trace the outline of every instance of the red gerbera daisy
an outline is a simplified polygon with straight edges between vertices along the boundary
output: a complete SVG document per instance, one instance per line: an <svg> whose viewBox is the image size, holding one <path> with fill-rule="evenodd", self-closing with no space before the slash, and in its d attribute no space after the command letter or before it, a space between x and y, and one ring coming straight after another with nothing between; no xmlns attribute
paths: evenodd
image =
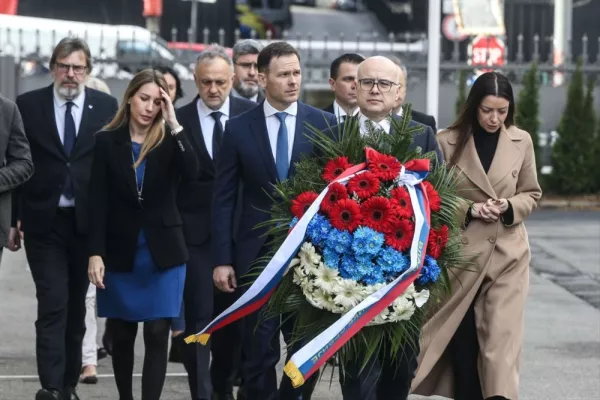
<svg viewBox="0 0 600 400"><path fill-rule="evenodd" d="M334 180L347 169L353 165L349 162L347 157L338 157L329 161L328 161L324 168L323 172L322 177L328 183Z"/></svg>
<svg viewBox="0 0 600 400"><path fill-rule="evenodd" d="M431 229L428 239L427 249L427 253L437 260L440 257L448 241L449 234L449 230L448 226L444 225L437 229Z"/></svg>
<svg viewBox="0 0 600 400"><path fill-rule="evenodd" d="M358 197L363 200L375 195L378 191L380 187L380 183L376 176L372 173L368 171L362 173L355 176L348 181L348 190L357 194Z"/></svg>
<svg viewBox="0 0 600 400"><path fill-rule="evenodd" d="M402 164L393 156L377 153L373 153L368 161L369 169L374 173L377 178L384 180L392 180L396 178L400 172Z"/></svg>
<svg viewBox="0 0 600 400"><path fill-rule="evenodd" d="M349 199L342 199L333 206L329 213L331 225L337 229L342 230L347 230L352 232L361 224L361 217L360 206L356 201Z"/></svg>
<svg viewBox="0 0 600 400"><path fill-rule="evenodd" d="M301 218L318 196L318 194L314 192L307 191L302 193L293 200L292 201L291 210L294 215L299 219Z"/></svg>
<svg viewBox="0 0 600 400"><path fill-rule="evenodd" d="M396 219L391 222L385 235L385 240L386 244L398 251L403 252L409 249L411 246L414 234L414 225L409 219Z"/></svg>
<svg viewBox="0 0 600 400"><path fill-rule="evenodd" d="M399 218L408 218L412 217L413 213L411 199L407 189L403 186L395 188L391 191L392 201L392 205L394 210Z"/></svg>
<svg viewBox="0 0 600 400"><path fill-rule="evenodd" d="M375 197L372 197L361 204L361 212L364 225L368 226L373 229L379 232L385 232L394 216L392 210L391 204L387 198L379 196Z"/></svg>
<svg viewBox="0 0 600 400"><path fill-rule="evenodd" d="M441 199L437 191L429 181L423 181L422 183L428 198L431 210L435 212L440 211L441 205Z"/></svg>
<svg viewBox="0 0 600 400"><path fill-rule="evenodd" d="M321 204L321 209L326 212L329 212L338 201L344 199L348 199L348 192L345 185L335 182L329 186L329 189L327 194L323 200Z"/></svg>

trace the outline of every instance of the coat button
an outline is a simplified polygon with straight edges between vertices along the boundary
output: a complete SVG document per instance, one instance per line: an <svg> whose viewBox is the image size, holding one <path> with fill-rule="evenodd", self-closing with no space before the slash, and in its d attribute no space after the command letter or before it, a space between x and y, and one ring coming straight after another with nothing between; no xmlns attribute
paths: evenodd
<svg viewBox="0 0 600 400"><path fill-rule="evenodd" d="M489 240L491 243L495 243L496 242L496 238L494 237L490 237Z"/></svg>
<svg viewBox="0 0 600 400"><path fill-rule="evenodd" d="M513 177L517 177L518 173L518 172L517 170L513 170L512 173Z"/></svg>
<svg viewBox="0 0 600 400"><path fill-rule="evenodd" d="M468 238L466 237L462 237L461 240L462 243L464 244L468 244Z"/></svg>

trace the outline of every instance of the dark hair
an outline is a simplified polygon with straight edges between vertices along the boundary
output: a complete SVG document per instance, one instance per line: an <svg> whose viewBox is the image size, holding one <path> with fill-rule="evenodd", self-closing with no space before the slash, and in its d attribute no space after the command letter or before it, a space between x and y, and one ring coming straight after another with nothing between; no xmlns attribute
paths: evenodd
<svg viewBox="0 0 600 400"><path fill-rule="evenodd" d="M512 87L508 79L503 75L497 72L487 72L478 77L471 88L468 96L457 119L448 129L458 131L457 149L451 158L450 165L456 165L460 158L469 139L472 135L473 127L477 125L478 108L485 97L490 95L505 98L509 103L509 108L504 124L507 129L514 124L514 117L515 105Z"/></svg>
<svg viewBox="0 0 600 400"><path fill-rule="evenodd" d="M286 42L281 41L279 42L275 42L268 45L263 49L259 53L257 60L258 71L263 73L267 71L269 66L272 59L277 58L284 56L296 55L300 61L300 55L298 51L292 46Z"/></svg>
<svg viewBox="0 0 600 400"><path fill-rule="evenodd" d="M361 64L365 59L362 55L353 53L347 53L338 57L331 63L330 70L330 78L334 79L334 80L338 78L339 69L342 63Z"/></svg>
<svg viewBox="0 0 600 400"><path fill-rule="evenodd" d="M67 57L74 52L78 51L82 51L84 53L86 60L86 69L88 73L91 72L93 66L92 61L91 53L88 44L84 40L76 37L65 37L60 41L54 49L50 61L50 69L53 70L56 64L58 58L63 58Z"/></svg>
<svg viewBox="0 0 600 400"><path fill-rule="evenodd" d="M173 76L175 80L176 84L176 93L174 102L185 96L184 95L180 79L174 69L170 67L166 66L156 66L158 67L154 67L154 69L164 75L169 74Z"/></svg>

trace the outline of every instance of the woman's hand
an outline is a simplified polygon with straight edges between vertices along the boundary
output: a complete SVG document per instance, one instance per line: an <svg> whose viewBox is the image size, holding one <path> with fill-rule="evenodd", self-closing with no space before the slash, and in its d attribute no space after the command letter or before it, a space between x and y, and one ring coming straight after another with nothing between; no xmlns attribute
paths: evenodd
<svg viewBox="0 0 600 400"><path fill-rule="evenodd" d="M471 216L474 218L482 219L483 221L488 223L497 221L501 214L499 208L495 205L493 203L494 200L491 199L484 203L473 203L471 210Z"/></svg>
<svg viewBox="0 0 600 400"><path fill-rule="evenodd" d="M499 210L500 214L504 214L508 209L508 204L509 204L507 199L500 199L496 200L490 199L486 202L488 203L490 207L495 207Z"/></svg>
<svg viewBox="0 0 600 400"><path fill-rule="evenodd" d="M162 112L162 116L169 126L171 130L175 130L180 126L177 120L174 107L169 95L166 91L159 87L163 100L161 103Z"/></svg>
<svg viewBox="0 0 600 400"><path fill-rule="evenodd" d="M88 275L90 282L98 288L103 289L105 288L103 281L105 271L105 267L102 258L99 256L92 256L89 258L88 269Z"/></svg>

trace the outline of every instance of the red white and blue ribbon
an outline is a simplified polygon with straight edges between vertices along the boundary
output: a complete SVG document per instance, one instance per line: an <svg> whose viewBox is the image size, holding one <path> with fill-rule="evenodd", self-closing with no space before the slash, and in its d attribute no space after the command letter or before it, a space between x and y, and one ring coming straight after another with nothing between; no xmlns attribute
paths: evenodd
<svg viewBox="0 0 600 400"><path fill-rule="evenodd" d="M429 231L430 215L429 204L426 194L421 188L420 182L427 176L429 169L429 160L412 160L404 165L399 176L396 180L396 185L405 185L410 195L415 217L415 232L410 254L411 264L408 270L392 282L371 295L345 314L335 323L294 354L283 370L290 378L294 386L300 386L355 334L405 291L418 276L423 264ZM206 344L212 332L246 316L259 309L266 303L287 271L291 261L304 241L308 225L319 210L321 204L329 189L329 185L320 194L290 232L283 243L257 279L243 295L209 324L200 332L185 339L186 343L198 342ZM354 176L367 170L367 163L362 163L348 169L333 182L345 184ZM373 150L367 148L367 159Z"/></svg>

